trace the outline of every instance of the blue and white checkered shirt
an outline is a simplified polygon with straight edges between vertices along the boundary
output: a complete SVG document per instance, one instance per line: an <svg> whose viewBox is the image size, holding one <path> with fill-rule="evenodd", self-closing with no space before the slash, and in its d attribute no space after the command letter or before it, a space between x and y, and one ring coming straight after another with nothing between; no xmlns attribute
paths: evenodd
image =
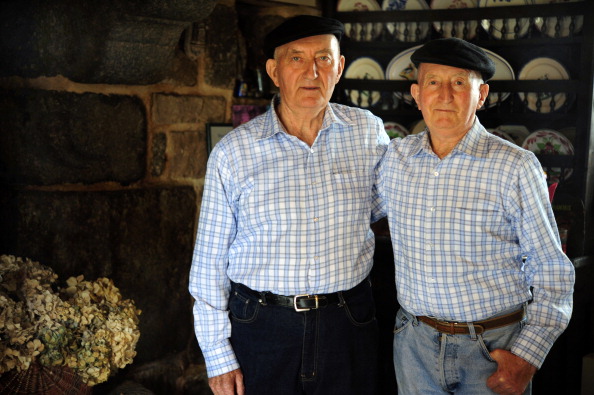
<svg viewBox="0 0 594 395"><path fill-rule="evenodd" d="M464 322L481 320L517 306L533 298L527 309L527 323L510 351L539 368L551 346L567 325L571 315L574 269L571 262L562 251L543 171L534 154L487 132L476 119L472 128L447 157L441 159L432 151L427 131L392 141L380 167L379 191L385 201L395 258L397 292L400 305L414 315L434 316L441 319Z"/></svg>
<svg viewBox="0 0 594 395"><path fill-rule="evenodd" d="M326 109L321 130L311 147L283 130L275 111L271 110L234 130L223 138L214 148L209 159L191 271L189 289L195 300L194 310L195 330L211 378L239 367L229 341L231 328L227 308L231 281L243 284L253 289L285 295L329 293L352 288L365 279L371 270L375 241L369 224L381 218L375 184L380 160L385 152L389 141L381 120L368 111L330 103Z"/></svg>

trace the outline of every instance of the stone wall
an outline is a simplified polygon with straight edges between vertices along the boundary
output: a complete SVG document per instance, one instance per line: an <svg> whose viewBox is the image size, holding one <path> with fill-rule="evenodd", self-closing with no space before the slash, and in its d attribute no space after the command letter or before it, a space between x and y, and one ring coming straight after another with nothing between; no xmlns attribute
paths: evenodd
<svg viewBox="0 0 594 395"><path fill-rule="evenodd" d="M132 298L142 311L140 318L141 335L134 363L119 374L151 386L158 393L191 393L205 387L204 369L193 332L190 296L186 288L207 160L206 131L207 123L231 122L234 82L248 63L263 62L260 45L264 33L288 15L318 11L291 6L265 7L249 4L237 5L235 0L141 0L96 2L89 0L12 0L0 2L0 253L30 258L53 268L62 282L69 276L82 274L88 279L111 277L125 298Z"/></svg>

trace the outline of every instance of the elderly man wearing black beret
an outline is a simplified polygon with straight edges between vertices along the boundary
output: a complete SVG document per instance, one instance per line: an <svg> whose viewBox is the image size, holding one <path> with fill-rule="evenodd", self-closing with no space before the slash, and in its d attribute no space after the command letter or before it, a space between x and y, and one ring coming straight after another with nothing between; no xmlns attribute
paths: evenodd
<svg viewBox="0 0 594 395"><path fill-rule="evenodd" d="M411 60L418 69L418 80L410 89L428 127L424 132L391 142L380 168L379 191L385 202L394 253L398 300L401 308L397 314L394 342L394 361L400 394L482 394L494 392L502 394L530 393L530 382L554 342L567 326L571 314L574 277L573 266L562 250L543 171L534 154L487 132L475 114L484 103L489 91L486 81L494 75L495 65L481 48L460 39L449 38L430 41L411 55Z"/></svg>
<svg viewBox="0 0 594 395"><path fill-rule="evenodd" d="M377 359L377 327L369 277L374 250L374 236L369 224L381 218L375 185L376 170L389 141L381 120L367 111L328 102L341 75L345 60L340 52L339 41L344 31L342 23L333 19L311 16L299 16L287 20L266 36L267 72L279 90L268 112L237 128L222 139L214 148L209 158L189 287L194 299L195 331L206 362L211 388L217 394L269 394L322 394L359 395L376 393Z"/></svg>

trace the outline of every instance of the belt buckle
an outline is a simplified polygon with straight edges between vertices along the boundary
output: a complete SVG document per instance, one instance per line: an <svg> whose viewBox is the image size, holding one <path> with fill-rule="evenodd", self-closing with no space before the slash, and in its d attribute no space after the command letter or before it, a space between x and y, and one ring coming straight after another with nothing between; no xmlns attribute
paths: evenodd
<svg viewBox="0 0 594 395"><path fill-rule="evenodd" d="M310 298L311 295L307 294L303 294L299 295L295 295L293 299L293 303L295 311L298 312L310 311L312 309L310 308L299 308L297 305L298 300L301 298ZM317 294L312 296L315 298L315 309L319 309L319 303Z"/></svg>

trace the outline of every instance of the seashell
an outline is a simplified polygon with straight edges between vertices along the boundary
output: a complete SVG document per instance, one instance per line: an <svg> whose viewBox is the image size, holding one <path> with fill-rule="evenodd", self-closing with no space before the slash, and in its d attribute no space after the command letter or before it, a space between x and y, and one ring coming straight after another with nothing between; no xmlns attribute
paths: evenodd
<svg viewBox="0 0 594 395"><path fill-rule="evenodd" d="M23 371L13 370L5 373L0 376L0 395L8 394L13 395L29 394L30 395L83 395L92 394L92 388L84 383L81 378L74 373L70 368L62 366L46 367L38 363L33 363L28 369Z"/></svg>

